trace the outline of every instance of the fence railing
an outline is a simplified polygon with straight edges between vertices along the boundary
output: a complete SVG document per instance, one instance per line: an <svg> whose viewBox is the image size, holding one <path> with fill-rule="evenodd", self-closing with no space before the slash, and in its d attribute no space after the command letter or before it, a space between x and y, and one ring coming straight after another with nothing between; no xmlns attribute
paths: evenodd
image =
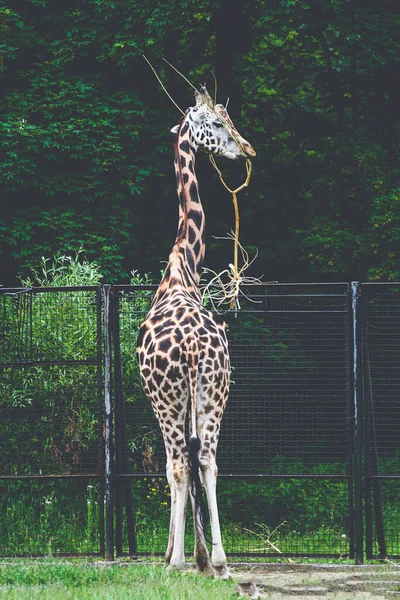
<svg viewBox="0 0 400 600"><path fill-rule="evenodd" d="M222 424L217 460L219 467L218 494L225 548L230 556L260 557L291 556L352 557L362 563L365 548L366 557L400 556L398 510L400 482L398 430L400 423L400 373L399 366L400 284L270 284L249 289L241 311L226 313L232 368L231 393ZM161 434L149 403L142 391L135 355L137 330L149 307L155 286L107 286L79 288L0 289L0 440L0 485L1 489L0 555L105 553L109 557L126 552L133 555L163 554L167 543L169 519L169 492L165 475L165 455ZM194 541L188 526L187 551Z"/></svg>

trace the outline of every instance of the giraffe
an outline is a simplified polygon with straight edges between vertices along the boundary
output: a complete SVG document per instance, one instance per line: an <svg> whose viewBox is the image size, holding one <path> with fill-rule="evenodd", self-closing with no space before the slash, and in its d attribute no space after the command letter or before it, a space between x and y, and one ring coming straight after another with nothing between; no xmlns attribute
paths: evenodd
<svg viewBox="0 0 400 600"><path fill-rule="evenodd" d="M205 218L200 198L195 171L195 157L198 150L235 160L247 156L256 156L253 148L236 130L224 106L213 102L205 87L195 94L196 104L185 112L178 125L171 130L175 135L175 167L179 208L179 218L177 236L169 257L169 261L146 318L140 328L137 344L137 354L143 388L151 403L163 435L167 458L166 473L171 492L171 507L169 537L165 560L170 567L182 568L185 562L184 541L186 507L189 492L192 505L195 535L194 555L199 571L226 578L230 575L222 543L216 496L217 465L216 454L221 420L229 394L230 363L224 322L202 305L199 281L205 250L204 236ZM211 561L205 538L201 497L202 482L206 490L212 539ZM188 408L190 435L188 444L185 435L185 419Z"/></svg>

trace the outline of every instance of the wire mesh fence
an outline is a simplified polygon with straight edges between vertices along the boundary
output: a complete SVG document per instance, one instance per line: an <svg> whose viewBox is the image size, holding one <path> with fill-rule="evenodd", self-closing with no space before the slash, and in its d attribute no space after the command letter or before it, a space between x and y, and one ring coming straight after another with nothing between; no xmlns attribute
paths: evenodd
<svg viewBox="0 0 400 600"><path fill-rule="evenodd" d="M218 481L218 506L225 552L232 557L244 557L248 560L263 558L294 557L348 557L351 553L350 548L351 544L348 514L348 485L346 479L278 478L259 477L252 480L237 477L229 478L220 477ZM166 477L128 477L133 507L134 540L137 556L164 556L168 541L170 495ZM185 547L189 558L193 551L194 543L192 515L188 514L185 538ZM124 512L121 524L122 553L127 553L129 546L129 533L128 522ZM208 531L209 539L212 532Z"/></svg>
<svg viewBox="0 0 400 600"><path fill-rule="evenodd" d="M399 536L400 524L398 507L400 494L400 443L399 439L400 413L400 284L363 284L362 288L363 332L365 436L365 477L366 499L366 550L368 558L389 556L400 557L400 545Z"/></svg>
<svg viewBox="0 0 400 600"><path fill-rule="evenodd" d="M352 503L352 411L349 378L349 292L347 284L299 286L270 285L266 288L249 290L249 301L240 312L226 314L232 370L230 398L223 418L217 460L219 467L219 499L226 549L230 555L353 555ZM169 499L165 479L159 479L165 471L165 458L163 441L151 408L141 389L138 368L134 359L137 330L149 307L151 288L114 287L116 345L116 439L126 438L116 449L117 475L132 479L136 522L136 548L139 553L163 552L168 531ZM141 508L154 496L157 507L157 519ZM147 490L143 498L135 496L135 489ZM119 545L121 551L128 543L125 538Z"/></svg>
<svg viewBox="0 0 400 600"><path fill-rule="evenodd" d="M261 557L296 556L362 557L362 539L355 534L363 525L363 507L356 495L365 500L365 548L367 557L400 557L398 505L400 486L398 430L399 426L400 284L364 284L360 287L346 284L271 284L250 289L241 311L225 313L232 366L231 392L222 423L217 460L219 467L218 498L225 550L230 556ZM115 528L116 553L163 554L167 545L170 496L166 479L164 444L152 409L142 390L135 354L137 331L148 310L155 286L113 286L110 328L101 329L104 316L102 297L105 287L0 290L0 555L82 554L103 553L107 546L113 554L114 539L103 532ZM355 473L361 464L360 423L364 422L364 473L362 482ZM104 343L112 337L113 363L104 363ZM111 393L112 409L109 429L104 400ZM104 447L116 450L106 473ZM185 546L189 554L193 541L192 527L188 523ZM357 297L361 297L362 319L357 317ZM362 391L355 404L357 381ZM108 392L103 377L112 382Z"/></svg>
<svg viewBox="0 0 400 600"><path fill-rule="evenodd" d="M0 553L4 555L15 554L37 554L49 552L68 554L103 552L103 506L100 498L103 493L102 376L101 287L87 288L53 288L0 290L1 329L0 334L0 436L1 442L0 465L0 481L2 488L2 510L0 519Z"/></svg>
<svg viewBox="0 0 400 600"><path fill-rule="evenodd" d="M72 478L33 478L0 479L0 556L61 556L102 555L104 551L104 528L100 525L103 521L102 484L99 478L78 477Z"/></svg>

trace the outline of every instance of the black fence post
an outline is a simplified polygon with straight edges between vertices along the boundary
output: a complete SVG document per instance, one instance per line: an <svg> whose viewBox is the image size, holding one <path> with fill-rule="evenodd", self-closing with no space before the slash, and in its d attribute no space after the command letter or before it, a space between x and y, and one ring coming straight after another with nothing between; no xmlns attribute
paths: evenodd
<svg viewBox="0 0 400 600"><path fill-rule="evenodd" d="M112 407L111 384L111 370L112 366L111 359L111 321L110 317L111 313L111 285L108 284L103 286L104 305L104 390L105 412L105 481L106 503L106 560L114 560L114 543L113 520L113 456L112 433Z"/></svg>
<svg viewBox="0 0 400 600"><path fill-rule="evenodd" d="M366 554L367 558L373 558L372 509L372 492L373 494L376 534L379 551L378 558L383 559L387 558L386 540L383 513L380 481L379 477L378 456L373 390L372 386L371 365L369 348L368 315L368 296L366 292L362 305L363 311L362 315L363 319L363 338L362 342L363 352L363 383L365 418L365 487L366 533Z"/></svg>
<svg viewBox="0 0 400 600"><path fill-rule="evenodd" d="M96 381L97 387L98 411L98 428L99 450L98 462L101 475L99 481L98 499L99 503L99 526L100 548L100 553L104 558L105 554L105 518L104 501L105 497L104 448L104 437L103 432L104 428L103 389L103 342L102 319L102 287L97 285L96 294L96 351L97 373Z"/></svg>
<svg viewBox="0 0 400 600"><path fill-rule="evenodd" d="M353 368L352 339L353 335L352 326L353 321L352 316L352 310L350 289L350 284L347 285L347 318L346 320L347 352L347 419L346 417L348 453L347 460L348 486L347 485L348 494L348 516L349 538L349 558L355 559L355 528L354 495L354 414L353 397L352 378Z"/></svg>
<svg viewBox="0 0 400 600"><path fill-rule="evenodd" d="M355 556L356 564L363 564L363 502L362 459L362 433L363 435L362 422L361 365L361 334L360 327L361 323L360 314L360 283L354 280L351 284L351 304L352 326L352 377L354 421L354 483L355 499L354 522L355 540Z"/></svg>
<svg viewBox="0 0 400 600"><path fill-rule="evenodd" d="M128 477L120 477L121 473L129 473L129 468L126 457L128 451L126 431L126 416L123 386L123 380L121 356L121 348L120 329L121 325L120 316L120 295L117 287L114 287L113 319L114 381L115 407L115 463L116 471L115 478L116 486L115 490L116 494L116 533L115 538L116 552L117 556L122 555L123 539L122 541L123 523L123 504L125 501L126 525L128 544L128 553L130 557L135 558L137 554L137 549L135 519L131 485L131 479Z"/></svg>
<svg viewBox="0 0 400 600"><path fill-rule="evenodd" d="M122 454L121 447L121 439L120 430L122 417L121 416L121 399L122 377L120 365L120 320L119 316L120 306L120 294L118 288L114 286L113 303L113 347L114 385L115 443L115 467L116 471L115 492L115 545L117 557L122 555L123 538L123 497L120 474L121 470L121 458Z"/></svg>

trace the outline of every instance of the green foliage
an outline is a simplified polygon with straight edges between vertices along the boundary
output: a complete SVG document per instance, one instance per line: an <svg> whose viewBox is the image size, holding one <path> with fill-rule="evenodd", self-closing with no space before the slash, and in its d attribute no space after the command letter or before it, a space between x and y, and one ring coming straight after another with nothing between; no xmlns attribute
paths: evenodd
<svg viewBox="0 0 400 600"><path fill-rule="evenodd" d="M71 473L85 464L88 471L96 469L99 438L98 422L101 409L99 404L98 385L99 370L98 357L96 288L91 291L71 290L49 293L42 287L96 285L102 277L97 264L87 262L80 250L74 257L58 255L51 259L41 258L41 269L34 269L21 283L26 287L38 286L33 292L3 296L3 334L0 341L1 362L17 364L3 369L0 384L0 407L3 415L1 425L2 435L8 442L2 454L0 469L2 473L25 474L50 472ZM28 370L17 365L26 361L36 361Z"/></svg>
<svg viewBox="0 0 400 600"><path fill-rule="evenodd" d="M3 105L5 117L1 124L4 157L0 167L4 177L7 218L1 225L12 256L29 264L36 262L41 253L53 253L56 247L68 252L81 245L100 260L104 272L111 280L121 276L124 254L138 250L130 231L130 214L128 208L132 201L132 190L139 194L143 187L143 181L152 173L140 153L140 133L143 104L135 91L107 82L106 69L100 61L105 59L105 47L109 55L112 35L103 14L100 18L93 3L87 3L83 9L47 6L44 14L41 4L31 7L32 16L25 6L19 15L10 8L3 11L3 26L5 53L3 68L5 77L13 78L13 85L8 85ZM54 35L53 23L57 23L58 34ZM79 69L84 62L87 68ZM101 40L101 31L106 38Z"/></svg>
<svg viewBox="0 0 400 600"><path fill-rule="evenodd" d="M179 3L94 0L54 3L38 0L2 5L0 19L2 37L0 67L5 93L2 99L0 228L3 281L12 281L40 258L60 250L65 255L83 246L90 260L96 259L107 282L128 281L133 264L142 271L158 272L160 258L166 258L175 233L177 215L169 129L178 119L142 57L144 52L156 63L167 86L183 109L191 102L191 90L158 59L165 55L197 84L199 80L213 85L211 71L216 72L220 99L230 96L230 111L237 126L257 150L251 187L241 198L241 241L260 250L254 273L273 280L336 278L383 280L399 278L398 264L399 98L399 15L393 3L322 0L280 1L231 4L206 0ZM216 179L198 161L209 234L224 235L232 228L232 216ZM229 245L209 244L208 264L218 272L231 261ZM237 168L231 166L229 178L238 177ZM226 10L231 18L226 28Z"/></svg>
<svg viewBox="0 0 400 600"><path fill-rule="evenodd" d="M34 287L54 287L77 286L91 286L100 285L102 278L100 268L94 260L90 262L85 258L85 254L83 250L79 250L74 257L68 255L56 254L52 259L41 257L39 270L34 267L31 268L31 274L21 278L22 285L27 288Z"/></svg>

